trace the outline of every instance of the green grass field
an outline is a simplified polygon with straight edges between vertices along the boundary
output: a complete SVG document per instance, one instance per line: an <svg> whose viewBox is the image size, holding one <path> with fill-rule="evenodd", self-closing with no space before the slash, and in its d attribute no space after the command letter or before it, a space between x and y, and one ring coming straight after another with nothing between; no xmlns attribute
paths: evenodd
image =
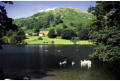
<svg viewBox="0 0 120 81"><path fill-rule="evenodd" d="M39 40L39 38L38 40L39 36L27 36L27 39L23 40L28 44L78 44L85 45L89 45L93 44L93 43L87 40L81 40L75 42L77 43L75 43L70 40L61 39L60 37L54 38L42 37L43 40ZM53 41L54 41L54 42L53 43Z"/></svg>

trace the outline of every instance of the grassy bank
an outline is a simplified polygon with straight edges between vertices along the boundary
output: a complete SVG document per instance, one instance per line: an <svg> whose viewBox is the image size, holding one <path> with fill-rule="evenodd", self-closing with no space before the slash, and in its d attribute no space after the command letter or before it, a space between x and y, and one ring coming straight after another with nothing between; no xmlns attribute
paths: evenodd
<svg viewBox="0 0 120 81"><path fill-rule="evenodd" d="M27 39L23 40L28 44L77 44L86 45L90 45L93 43L87 40L82 40L74 41L62 39L60 37L54 38L42 37L42 40L37 39L40 37L38 36L28 36Z"/></svg>

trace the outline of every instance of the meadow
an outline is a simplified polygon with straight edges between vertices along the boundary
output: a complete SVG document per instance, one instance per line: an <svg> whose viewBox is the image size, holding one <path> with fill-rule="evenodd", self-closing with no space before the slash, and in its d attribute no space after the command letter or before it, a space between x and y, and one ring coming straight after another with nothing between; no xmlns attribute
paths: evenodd
<svg viewBox="0 0 120 81"><path fill-rule="evenodd" d="M42 40L39 40L39 36L27 36L27 38L23 41L26 42L28 44L76 44L85 45L89 45L94 44L88 40L73 40L75 41L71 40L61 39L60 37L52 38L48 38L47 36L43 37L42 36Z"/></svg>

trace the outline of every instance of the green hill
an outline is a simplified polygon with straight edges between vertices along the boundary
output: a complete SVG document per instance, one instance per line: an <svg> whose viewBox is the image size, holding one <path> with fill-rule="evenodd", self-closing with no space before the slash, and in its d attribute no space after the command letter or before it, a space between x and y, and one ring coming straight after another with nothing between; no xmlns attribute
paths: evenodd
<svg viewBox="0 0 120 81"><path fill-rule="evenodd" d="M44 30L48 30L52 28L56 29L59 28L68 27L66 28L76 30L78 26L79 27L82 24L83 27L87 27L88 24L91 23L91 22L95 17L91 14L83 11L79 9L70 7L68 8L63 8L59 7L61 8L57 8L53 10L48 11L40 12L36 14L35 14L32 16L25 18L15 19L14 22L17 26L21 27L25 32L32 32L36 29Z"/></svg>

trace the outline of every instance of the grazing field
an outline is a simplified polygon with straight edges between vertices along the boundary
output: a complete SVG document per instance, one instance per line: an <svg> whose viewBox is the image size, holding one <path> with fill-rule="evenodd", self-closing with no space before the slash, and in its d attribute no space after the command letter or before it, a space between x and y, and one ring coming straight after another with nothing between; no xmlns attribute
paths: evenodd
<svg viewBox="0 0 120 81"><path fill-rule="evenodd" d="M39 40L39 36L27 36L27 39L23 40L28 44L79 44L84 45L93 44L93 43L87 40L79 40L75 41L62 39L60 37L54 38L49 38L46 36L47 37L42 37L42 40Z"/></svg>

